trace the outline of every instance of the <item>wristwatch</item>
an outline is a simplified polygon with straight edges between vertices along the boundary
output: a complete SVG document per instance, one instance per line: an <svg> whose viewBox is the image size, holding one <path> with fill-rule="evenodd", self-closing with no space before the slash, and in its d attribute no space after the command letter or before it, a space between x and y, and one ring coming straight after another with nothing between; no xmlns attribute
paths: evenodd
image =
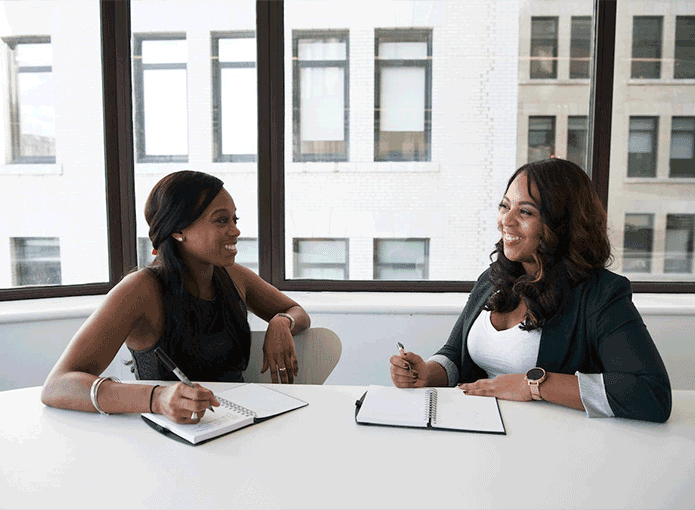
<svg viewBox="0 0 695 510"><path fill-rule="evenodd" d="M542 368L536 367L529 370L526 374L525 379L529 386L532 396L533 400L543 400L540 394L540 384L546 380L546 371Z"/></svg>

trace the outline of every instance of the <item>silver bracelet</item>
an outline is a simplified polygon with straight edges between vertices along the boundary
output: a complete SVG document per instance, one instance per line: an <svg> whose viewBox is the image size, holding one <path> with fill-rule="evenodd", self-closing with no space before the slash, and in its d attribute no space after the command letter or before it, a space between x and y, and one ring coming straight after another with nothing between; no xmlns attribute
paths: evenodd
<svg viewBox="0 0 695 510"><path fill-rule="evenodd" d="M276 316L287 318L290 322L290 330L291 332L294 328L295 324L295 319L289 314L283 312L281 313L277 313Z"/></svg>
<svg viewBox="0 0 695 510"><path fill-rule="evenodd" d="M110 380L116 382L120 382L118 378L114 377L98 377L93 383L90 390L90 395L91 401L93 405L98 412L103 415L110 414L103 411L98 403L98 393L100 385L106 380Z"/></svg>

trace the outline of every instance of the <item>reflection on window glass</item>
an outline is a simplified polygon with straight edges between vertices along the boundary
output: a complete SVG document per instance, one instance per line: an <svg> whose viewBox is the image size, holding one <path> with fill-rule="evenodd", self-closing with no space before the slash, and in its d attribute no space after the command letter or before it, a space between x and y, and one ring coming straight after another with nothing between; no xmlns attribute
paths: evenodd
<svg viewBox="0 0 695 510"><path fill-rule="evenodd" d="M674 78L679 79L690 79L695 78L695 16L676 16L675 56Z"/></svg>
<svg viewBox="0 0 695 510"><path fill-rule="evenodd" d="M187 69L187 44L185 36L170 35L158 36L139 36L134 37L134 70L136 153L139 162L160 162L165 161L188 162Z"/></svg>
<svg viewBox="0 0 695 510"><path fill-rule="evenodd" d="M432 54L431 31L416 31L380 30L376 32L375 51L375 161L428 161L431 135L431 107L432 71L430 58Z"/></svg>
<svg viewBox="0 0 695 510"><path fill-rule="evenodd" d="M677 214L668 214L667 217L664 262L664 273L691 273L693 268L693 242L695 231L695 214L689 214L685 215Z"/></svg>
<svg viewBox="0 0 695 510"><path fill-rule="evenodd" d="M60 247L58 238L11 238L11 244L13 263L13 286L46 285L58 285L62 283L61 271Z"/></svg>
<svg viewBox="0 0 695 510"><path fill-rule="evenodd" d="M429 239L374 239L374 279L391 280L428 280L429 252Z"/></svg>
<svg viewBox="0 0 695 510"><path fill-rule="evenodd" d="M348 159L349 105L348 82L348 32L319 31L311 32L294 32L293 40L294 122L294 161L344 161Z"/></svg>
<svg viewBox="0 0 695 510"><path fill-rule="evenodd" d="M558 17L535 17L531 19L531 59L530 63L531 67L530 76L535 79L542 78L557 78L558 36Z"/></svg>
<svg viewBox="0 0 695 510"><path fill-rule="evenodd" d="M647 16L635 16L633 21L632 44L632 78L648 78L655 79L660 78L662 51L662 17L658 16L653 17Z"/></svg>
<svg viewBox="0 0 695 510"><path fill-rule="evenodd" d="M214 153L215 161L255 161L257 149L257 131L248 127L257 125L256 50L255 34L250 31L225 35L214 35L211 42L213 71L213 107Z"/></svg>
<svg viewBox="0 0 695 510"><path fill-rule="evenodd" d="M672 122L670 157L670 177L695 177L695 117L673 117Z"/></svg>
<svg viewBox="0 0 695 510"><path fill-rule="evenodd" d="M652 264L652 255L654 231L654 216L651 214L627 214L625 218L624 239L624 251L623 272L642 272L647 273L651 272Z"/></svg>
<svg viewBox="0 0 695 510"><path fill-rule="evenodd" d="M348 241L344 239L294 239L293 243L294 259L294 278L340 280L348 280Z"/></svg>

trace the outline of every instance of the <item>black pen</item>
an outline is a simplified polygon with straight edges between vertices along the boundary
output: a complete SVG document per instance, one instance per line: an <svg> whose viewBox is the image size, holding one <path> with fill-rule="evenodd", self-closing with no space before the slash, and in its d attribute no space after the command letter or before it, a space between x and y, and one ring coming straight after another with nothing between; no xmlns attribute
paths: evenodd
<svg viewBox="0 0 695 510"><path fill-rule="evenodd" d="M396 344L400 354L403 355L405 352L403 344L399 342L396 342ZM407 362L406 361L407 365L408 372L412 375L413 373L411 369L410 364Z"/></svg>
<svg viewBox="0 0 695 510"><path fill-rule="evenodd" d="M155 348L154 352L163 364L176 375L178 379L188 386L191 387L195 387L194 385L188 378L175 364L169 357L166 353L159 348ZM209 406L208 409L213 412L215 412L212 406Z"/></svg>

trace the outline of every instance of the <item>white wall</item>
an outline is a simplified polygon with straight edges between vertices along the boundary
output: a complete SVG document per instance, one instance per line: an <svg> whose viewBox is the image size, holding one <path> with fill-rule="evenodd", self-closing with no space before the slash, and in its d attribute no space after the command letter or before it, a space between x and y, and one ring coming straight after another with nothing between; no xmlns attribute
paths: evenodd
<svg viewBox="0 0 695 510"><path fill-rule="evenodd" d="M404 293L385 294L365 293L307 293L289 293L311 314L313 326L330 328L338 334L343 344L342 358L325 384L390 384L387 359L396 352L395 341L400 340L409 349L427 358L444 343L467 298L467 294L426 294ZM0 342L3 354L0 358L0 390L41 385L72 336L102 296L40 300L29 302L4 302L0 308ZM695 338L692 331L695 320L695 299L688 295L650 295L640 294L635 296L635 301L665 362L674 389L695 389ZM122 378L131 376L119 361L114 361L107 371ZM250 322L253 330L263 329L263 321L251 315Z"/></svg>

